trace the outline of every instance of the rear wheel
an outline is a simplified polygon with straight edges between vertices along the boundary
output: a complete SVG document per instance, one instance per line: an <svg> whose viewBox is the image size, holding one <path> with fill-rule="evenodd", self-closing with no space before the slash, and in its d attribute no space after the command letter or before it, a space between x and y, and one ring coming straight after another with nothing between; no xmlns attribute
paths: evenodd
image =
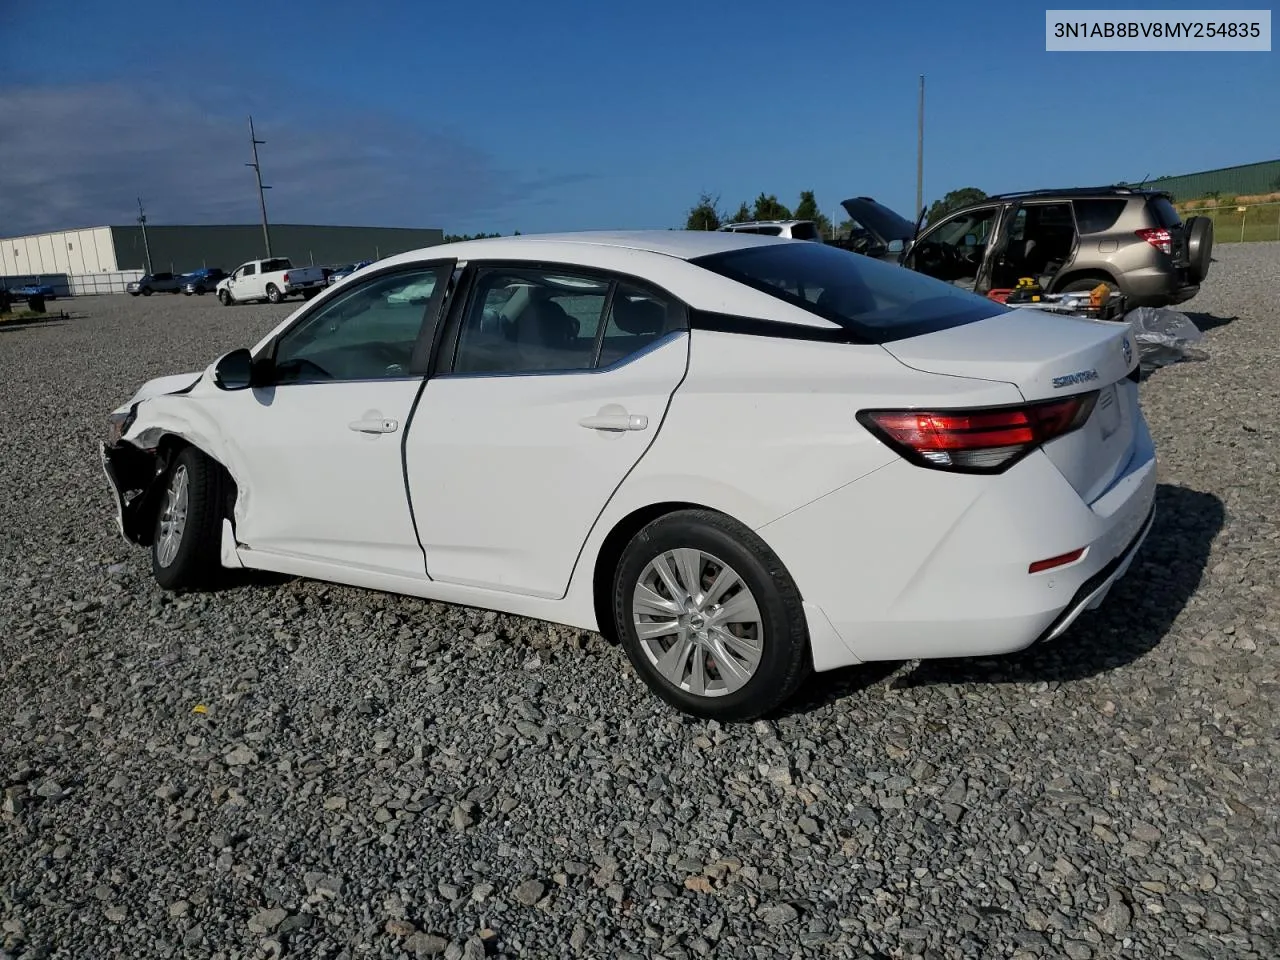
<svg viewBox="0 0 1280 960"><path fill-rule="evenodd" d="M751 720L775 709L793 694L811 667L806 624L798 590L775 554L748 528L721 514L705 510L683 510L663 516L639 531L623 552L614 578L613 603L615 624L631 662L653 692L668 703L691 715L728 721Z"/></svg>
<svg viewBox="0 0 1280 960"><path fill-rule="evenodd" d="M1194 283L1201 283L1207 276L1212 260L1212 250L1214 239L1213 220L1207 217L1197 216L1188 220L1184 227L1187 237L1190 266L1188 271L1189 279Z"/></svg>
<svg viewBox="0 0 1280 960"><path fill-rule="evenodd" d="M1109 286L1112 292L1119 292L1119 285L1111 278L1099 275L1075 278L1055 291L1062 293L1087 292L1092 290L1100 284L1105 283Z"/></svg>
<svg viewBox="0 0 1280 960"><path fill-rule="evenodd" d="M226 491L226 479L222 467L195 447L186 447L173 461L166 478L166 490L157 515L152 547L152 567L154 577L163 588L173 590L200 588L213 585L221 573L220 550L221 524Z"/></svg>
<svg viewBox="0 0 1280 960"><path fill-rule="evenodd" d="M268 284L266 290L267 298L270 303L275 304L280 303L283 297L279 289L273 284Z"/></svg>

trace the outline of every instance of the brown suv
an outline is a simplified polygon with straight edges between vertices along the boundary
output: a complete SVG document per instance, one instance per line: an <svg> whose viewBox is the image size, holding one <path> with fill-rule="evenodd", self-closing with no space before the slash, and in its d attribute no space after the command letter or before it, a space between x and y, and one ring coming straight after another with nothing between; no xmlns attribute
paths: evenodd
<svg viewBox="0 0 1280 960"><path fill-rule="evenodd" d="M1015 286L1021 277L1035 277L1046 291L1055 293L1089 289L1104 281L1126 294L1129 306L1163 306L1182 303L1195 296L1210 267L1213 239L1212 220L1198 216L1182 222L1167 193L1114 186L1039 191L993 196L967 206L918 231L916 225L867 196L842 202L852 221L852 231L835 241L838 245L982 292Z"/></svg>

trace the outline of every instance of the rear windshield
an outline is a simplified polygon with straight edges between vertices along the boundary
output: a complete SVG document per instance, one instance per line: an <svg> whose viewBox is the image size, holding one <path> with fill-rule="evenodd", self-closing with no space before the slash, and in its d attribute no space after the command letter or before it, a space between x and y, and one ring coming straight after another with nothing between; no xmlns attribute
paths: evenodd
<svg viewBox="0 0 1280 960"><path fill-rule="evenodd" d="M1149 206L1159 226L1167 228L1177 226L1181 223L1179 214L1174 206L1166 197L1156 197L1149 200Z"/></svg>
<svg viewBox="0 0 1280 960"><path fill-rule="evenodd" d="M698 258L691 262L720 275L762 291L840 325L867 342L884 343L959 326L1008 312L1009 308L955 286L895 265L819 243L797 243L745 248Z"/></svg>

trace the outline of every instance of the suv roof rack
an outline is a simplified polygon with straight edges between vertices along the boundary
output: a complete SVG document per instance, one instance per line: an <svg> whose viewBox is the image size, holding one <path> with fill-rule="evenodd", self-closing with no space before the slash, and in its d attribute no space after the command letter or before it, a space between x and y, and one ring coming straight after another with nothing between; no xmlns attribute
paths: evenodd
<svg viewBox="0 0 1280 960"><path fill-rule="evenodd" d="M987 199L1000 200L1021 198L1054 196L1063 197L1074 197L1104 195L1122 195L1126 196L1151 195L1160 195L1163 191L1146 189L1140 186L1116 184L1088 187L1077 187L1057 189L1041 189L1012 192L994 195Z"/></svg>

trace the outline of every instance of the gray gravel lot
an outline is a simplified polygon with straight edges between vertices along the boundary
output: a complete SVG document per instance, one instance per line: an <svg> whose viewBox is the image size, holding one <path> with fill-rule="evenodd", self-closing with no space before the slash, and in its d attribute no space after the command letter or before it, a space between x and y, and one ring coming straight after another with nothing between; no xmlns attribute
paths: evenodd
<svg viewBox="0 0 1280 960"><path fill-rule="evenodd" d="M1142 389L1163 462L1159 520L1142 556L1105 604L1054 645L1001 660L876 665L813 678L798 701L774 721L732 728L683 718L662 707L601 637L520 619L311 582L261 578L206 595L171 597L152 584L146 555L118 539L95 450L107 413L148 377L202 367L221 351L250 344L295 306L222 308L209 296L71 300L72 320L0 329L0 787L0 957L661 957L1030 957L1273 958L1280 954L1280 754L1276 734L1280 546L1276 492L1280 407L1280 243L1222 247L1204 294L1187 306L1207 329L1207 361L1159 369Z"/></svg>

